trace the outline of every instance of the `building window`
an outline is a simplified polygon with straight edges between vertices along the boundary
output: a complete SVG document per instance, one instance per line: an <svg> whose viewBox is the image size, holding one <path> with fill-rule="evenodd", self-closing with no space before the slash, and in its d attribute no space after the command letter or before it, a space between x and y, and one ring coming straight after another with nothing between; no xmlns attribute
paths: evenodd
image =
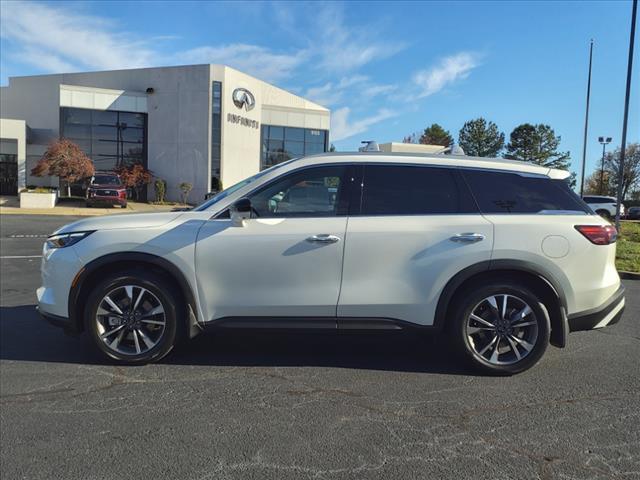
<svg viewBox="0 0 640 480"><path fill-rule="evenodd" d="M261 134L261 169L265 169L290 159L293 158L326 152L328 135L326 130L309 129L266 125L262 125Z"/></svg>
<svg viewBox="0 0 640 480"><path fill-rule="evenodd" d="M116 111L107 111L61 107L61 124L60 135L78 144L85 154L91 158L97 170L111 171L118 167L138 163L147 167L146 138L147 114Z"/></svg>
<svg viewBox="0 0 640 480"><path fill-rule="evenodd" d="M220 189L220 185L221 147L221 111L222 83L215 81L212 84L212 121L211 144L211 190L216 191Z"/></svg>

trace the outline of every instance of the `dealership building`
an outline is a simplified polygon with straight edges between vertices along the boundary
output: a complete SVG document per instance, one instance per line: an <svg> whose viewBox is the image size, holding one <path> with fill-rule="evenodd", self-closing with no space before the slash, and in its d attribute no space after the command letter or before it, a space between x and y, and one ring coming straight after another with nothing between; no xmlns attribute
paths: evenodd
<svg viewBox="0 0 640 480"><path fill-rule="evenodd" d="M14 195L27 185L59 186L58 178L30 176L30 171L43 154L51 141L63 137L74 141L93 160L96 170L111 170L123 165L141 163L157 177L167 181L167 199L179 199L179 183L192 183L191 201L200 201L219 181L227 187L265 168L293 157L324 152L329 148L330 111L319 105L224 65L193 65L185 66L18 77L10 77L8 86L0 88L0 180L3 194ZM149 187L149 198L153 198L153 186Z"/></svg>

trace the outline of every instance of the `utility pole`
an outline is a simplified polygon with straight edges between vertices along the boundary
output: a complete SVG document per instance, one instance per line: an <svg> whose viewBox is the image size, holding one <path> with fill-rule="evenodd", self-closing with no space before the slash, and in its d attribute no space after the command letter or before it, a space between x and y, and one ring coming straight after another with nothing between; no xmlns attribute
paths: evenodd
<svg viewBox="0 0 640 480"><path fill-rule="evenodd" d="M592 63L593 45L593 39L591 39L590 44L589 61L588 78L587 89L586 106L585 121L584 132L583 147L582 164L581 175L580 196L583 196L585 173L586 158L587 138L588 129L589 111L590 100L591 82Z"/></svg>
<svg viewBox="0 0 640 480"><path fill-rule="evenodd" d="M602 145L603 149L602 154L601 167L599 187L599 194L604 195L603 189L604 187L604 175L605 153L605 148L607 144L611 143L613 137L598 137L598 142Z"/></svg>
<svg viewBox="0 0 640 480"><path fill-rule="evenodd" d="M635 32L637 9L637 0L633 0L629 49L626 88L624 114L622 136L620 161L619 166L618 179L617 200L615 222L617 231L620 231L620 214L623 191L624 161L625 159L626 141L630 93L632 76L634 44L635 40Z"/></svg>

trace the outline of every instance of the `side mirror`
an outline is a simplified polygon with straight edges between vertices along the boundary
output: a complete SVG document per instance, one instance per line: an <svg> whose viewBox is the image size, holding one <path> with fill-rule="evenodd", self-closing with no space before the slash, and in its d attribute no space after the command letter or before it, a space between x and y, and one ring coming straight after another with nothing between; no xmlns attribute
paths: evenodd
<svg viewBox="0 0 640 480"><path fill-rule="evenodd" d="M234 225L237 226L244 226L244 220L250 219L252 210L251 202L249 198L243 197L238 200L231 205L230 210L230 215Z"/></svg>

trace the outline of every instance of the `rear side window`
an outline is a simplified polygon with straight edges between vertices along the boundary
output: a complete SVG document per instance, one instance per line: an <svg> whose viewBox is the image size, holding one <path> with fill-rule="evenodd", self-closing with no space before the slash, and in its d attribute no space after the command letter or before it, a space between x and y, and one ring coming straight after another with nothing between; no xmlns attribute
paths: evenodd
<svg viewBox="0 0 640 480"><path fill-rule="evenodd" d="M591 213L589 207L575 194L564 180L555 180L547 177L525 176L514 173L474 170L468 170L462 171L480 208L483 213L511 213L520 214L527 213L532 214L541 213L568 212Z"/></svg>
<svg viewBox="0 0 640 480"><path fill-rule="evenodd" d="M415 166L373 165L365 165L364 170L361 210L361 215L416 215L470 213L478 213L477 207L458 173L455 169Z"/></svg>

